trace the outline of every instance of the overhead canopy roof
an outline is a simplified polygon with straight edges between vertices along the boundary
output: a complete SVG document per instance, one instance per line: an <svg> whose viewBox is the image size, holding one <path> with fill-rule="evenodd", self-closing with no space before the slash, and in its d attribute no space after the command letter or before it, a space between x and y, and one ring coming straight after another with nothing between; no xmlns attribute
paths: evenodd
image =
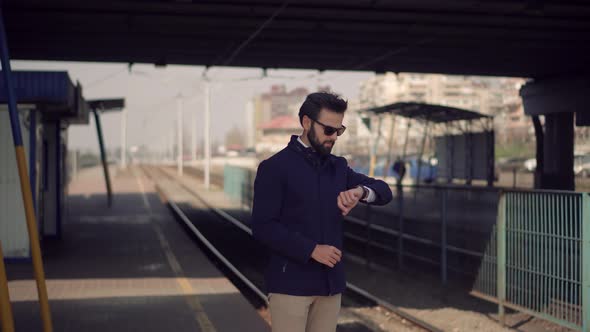
<svg viewBox="0 0 590 332"><path fill-rule="evenodd" d="M74 85L66 71L12 71L12 81L16 99L18 104L29 104L34 105L39 111L43 112L44 119L59 119L66 120L71 123L88 123L88 106L82 95L82 89L79 84ZM8 97L4 79L0 79L0 103L5 105L8 101Z"/></svg>
<svg viewBox="0 0 590 332"><path fill-rule="evenodd" d="M535 77L588 73L587 61L590 57L590 2L578 0L548 0L542 1L520 0L481 1L399 0L388 1L316 0L284 1L272 0L186 1L136 0L3 0L3 6L7 23L8 45L14 59L134 62L219 66L223 65L271 68L293 68L472 74Z"/></svg>
<svg viewBox="0 0 590 332"><path fill-rule="evenodd" d="M441 123L464 120L491 119L491 116L468 110L440 105L410 102L399 102L383 106L367 109L361 112L371 112L377 114L386 113L390 113L402 116L408 118L420 120L437 123Z"/></svg>
<svg viewBox="0 0 590 332"><path fill-rule="evenodd" d="M90 109L95 110L102 112L107 112L118 111L122 110L125 106L125 98L117 98L115 99L104 99L88 100L88 104Z"/></svg>

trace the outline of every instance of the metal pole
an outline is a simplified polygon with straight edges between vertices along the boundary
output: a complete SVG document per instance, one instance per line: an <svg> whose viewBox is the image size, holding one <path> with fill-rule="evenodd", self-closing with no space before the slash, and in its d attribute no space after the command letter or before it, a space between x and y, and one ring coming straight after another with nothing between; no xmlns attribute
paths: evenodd
<svg viewBox="0 0 590 332"><path fill-rule="evenodd" d="M9 296L9 292L7 282L7 278L6 271L4 263L4 258L2 250L2 246L0 242L0 315L1 331L6 332L14 332L14 322L12 310Z"/></svg>
<svg viewBox="0 0 590 332"><path fill-rule="evenodd" d="M453 141L454 139L449 127L448 123L445 124L445 128L446 134L445 132L446 140L445 138L446 145L447 157L447 161L446 165L447 169L447 183L450 183L449 184L453 182L453 169L454 165L453 158L453 150L454 146Z"/></svg>
<svg viewBox="0 0 590 332"><path fill-rule="evenodd" d="M38 228L32 200L32 192L28 172L20 125L20 121L12 81L11 70L4 25L4 16L0 5L0 39L2 72L6 85L10 118L21 188L23 203L25 209L25 213L33 263L34 273L37 286L44 331L49 332L53 331L44 272L40 247L39 240Z"/></svg>
<svg viewBox="0 0 590 332"><path fill-rule="evenodd" d="M168 152L169 156L169 161L172 163L174 160L174 131L175 133L174 127L170 133L170 134L168 142L169 142Z"/></svg>
<svg viewBox="0 0 590 332"><path fill-rule="evenodd" d="M211 148L210 117L210 84L207 80L205 83L205 113L204 130L205 152L204 179L204 184L206 189L209 190L210 186L210 178L211 156Z"/></svg>
<svg viewBox="0 0 590 332"><path fill-rule="evenodd" d="M97 109L93 109L99 143L100 152L104 175L107 192L107 202L109 207L113 206L112 205L112 190L107 159L105 151L105 147L102 130L100 117Z"/></svg>
<svg viewBox="0 0 590 332"><path fill-rule="evenodd" d="M582 223L582 254L579 263L583 269L582 274L582 311L583 315L582 320L582 332L590 332L590 260L587 258L590 257L590 197L586 192L582 196L582 214L583 218Z"/></svg>
<svg viewBox="0 0 590 332"><path fill-rule="evenodd" d="M407 129L404 142L403 151L403 158L404 163L407 155L407 148L409 137L409 133L411 129L411 122L410 120L406 120L407 122Z"/></svg>
<svg viewBox="0 0 590 332"><path fill-rule="evenodd" d="M543 177L544 165L544 133L543 126L538 115L532 117L534 127L536 142L536 168L534 172L534 188L538 189L543 187L542 181Z"/></svg>
<svg viewBox="0 0 590 332"><path fill-rule="evenodd" d="M422 140L421 147L417 160L417 178L416 183L419 184L420 182L421 170L422 162L421 158L422 158L424 152L427 135L428 135L429 123L426 123L424 130L423 138Z"/></svg>
<svg viewBox="0 0 590 332"><path fill-rule="evenodd" d="M442 216L441 221L441 280L444 286L447 284L447 198L448 194L447 189L442 188L441 197L441 212Z"/></svg>
<svg viewBox="0 0 590 332"><path fill-rule="evenodd" d="M127 118L127 110L123 108L122 112L121 127L121 152L120 150L121 156L120 155L121 161L121 168L126 168L127 166L126 156L127 136L127 124L126 126Z"/></svg>
<svg viewBox="0 0 590 332"><path fill-rule="evenodd" d="M62 209L62 203L64 200L63 192L63 187L65 187L63 179L63 174L65 174L63 152L65 146L62 146L61 124L61 120L57 120L56 125L55 137L56 145L55 156L56 154L56 168L55 179L56 215L56 233L58 237L61 237Z"/></svg>
<svg viewBox="0 0 590 332"><path fill-rule="evenodd" d="M449 154L449 160L450 164L449 169L450 176L447 181L448 183L452 183L454 178L455 172L455 162L454 158L455 154L455 137L454 135L450 135L448 136L449 142L449 148L448 146Z"/></svg>
<svg viewBox="0 0 590 332"><path fill-rule="evenodd" d="M471 131L471 122L470 120L467 124L466 145L465 147L466 149L465 153L466 169L465 168L466 174L466 183L467 185L471 185L472 179L473 162L472 161L473 152L472 137L473 135Z"/></svg>
<svg viewBox="0 0 590 332"><path fill-rule="evenodd" d="M387 162L385 163L384 174L384 178L387 179L387 175L388 175L392 160L393 144L394 140L393 140L396 116L393 114L391 114L392 116L390 132L388 152L387 157Z"/></svg>
<svg viewBox="0 0 590 332"><path fill-rule="evenodd" d="M73 172L73 178L76 179L78 174L78 164L79 152L78 150L74 150L73 157L73 164L72 168Z"/></svg>
<svg viewBox="0 0 590 332"><path fill-rule="evenodd" d="M197 116L196 111L192 111L192 133L191 142L192 140L191 147L191 159L193 163L196 163L197 157Z"/></svg>
<svg viewBox="0 0 590 332"><path fill-rule="evenodd" d="M515 167L514 166L512 170L513 176L513 186L511 187L516 188L516 182L517 168Z"/></svg>
<svg viewBox="0 0 590 332"><path fill-rule="evenodd" d="M398 190L399 217L398 222L398 265L400 269L404 269L404 256L403 247L404 225L404 197L403 199L404 192L402 186L397 186Z"/></svg>
<svg viewBox="0 0 590 332"><path fill-rule="evenodd" d="M381 131L382 119L383 119L380 115L379 119L377 131L377 135L375 139L371 153L370 163L369 176L372 177L374 176L374 171L376 162L376 158L378 145L381 135Z"/></svg>
<svg viewBox="0 0 590 332"><path fill-rule="evenodd" d="M505 324L505 316L504 303L506 299L506 208L505 210L507 197L504 193L500 193L500 203L498 208L497 235L497 288L498 310L499 319L503 327Z"/></svg>
<svg viewBox="0 0 590 332"><path fill-rule="evenodd" d="M183 119L182 100L182 96L178 94L177 99L177 159L178 175L181 176L183 175Z"/></svg>
<svg viewBox="0 0 590 332"><path fill-rule="evenodd" d="M495 142L495 132L493 128L493 122L491 119L490 121L492 129L488 131L486 131L487 151L488 164L487 165L487 184L489 187L493 186L494 180L494 172L495 160L494 162L495 148L494 146Z"/></svg>
<svg viewBox="0 0 590 332"><path fill-rule="evenodd" d="M169 145L168 138L169 138L167 134L165 134L161 137L163 137L162 141L161 160L162 163L165 163L168 157L168 149Z"/></svg>
<svg viewBox="0 0 590 332"><path fill-rule="evenodd" d="M398 265L400 269L403 269L404 265L403 241L404 229L404 190L401 184L397 186L398 194L399 215L398 222ZM402 155L402 160L405 165L407 153L407 147L409 139L409 133L411 129L411 121L406 119L406 126L407 128L404 143Z"/></svg>
<svg viewBox="0 0 590 332"><path fill-rule="evenodd" d="M170 147L169 140L169 136L170 135L166 134L164 136L163 142L164 140L164 144L162 152L162 158L163 162L166 162L168 158L169 152L169 145Z"/></svg>

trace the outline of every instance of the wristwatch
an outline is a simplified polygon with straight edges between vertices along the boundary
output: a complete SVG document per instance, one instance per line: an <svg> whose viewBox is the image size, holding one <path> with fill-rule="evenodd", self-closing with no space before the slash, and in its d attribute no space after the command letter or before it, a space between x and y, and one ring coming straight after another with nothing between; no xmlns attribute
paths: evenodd
<svg viewBox="0 0 590 332"><path fill-rule="evenodd" d="M363 191L363 195L360 199L360 200L364 200L363 201L367 199L369 195L369 190L364 186L360 185L357 187L360 187Z"/></svg>

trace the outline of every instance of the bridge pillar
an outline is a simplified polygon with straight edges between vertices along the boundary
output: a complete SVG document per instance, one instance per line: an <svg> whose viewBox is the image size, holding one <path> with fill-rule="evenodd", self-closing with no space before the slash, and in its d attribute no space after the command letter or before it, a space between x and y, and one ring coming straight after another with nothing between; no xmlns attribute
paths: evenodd
<svg viewBox="0 0 590 332"><path fill-rule="evenodd" d="M536 125L535 128L538 148L537 151L537 163L538 167L535 173L535 188L544 189L575 190L574 167L574 118L577 126L590 126L590 80L586 78L571 78L546 79L530 81L521 88L520 93L523 100L525 114L533 116L544 116L544 126Z"/></svg>

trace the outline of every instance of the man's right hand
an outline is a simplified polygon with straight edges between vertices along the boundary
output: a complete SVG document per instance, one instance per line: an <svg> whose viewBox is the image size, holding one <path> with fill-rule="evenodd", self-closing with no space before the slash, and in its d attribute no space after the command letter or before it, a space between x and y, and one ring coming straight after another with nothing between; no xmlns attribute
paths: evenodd
<svg viewBox="0 0 590 332"><path fill-rule="evenodd" d="M327 245L316 245L312 253L311 257L315 260L320 263L328 266L332 268L341 260L342 254L340 250L335 247Z"/></svg>

